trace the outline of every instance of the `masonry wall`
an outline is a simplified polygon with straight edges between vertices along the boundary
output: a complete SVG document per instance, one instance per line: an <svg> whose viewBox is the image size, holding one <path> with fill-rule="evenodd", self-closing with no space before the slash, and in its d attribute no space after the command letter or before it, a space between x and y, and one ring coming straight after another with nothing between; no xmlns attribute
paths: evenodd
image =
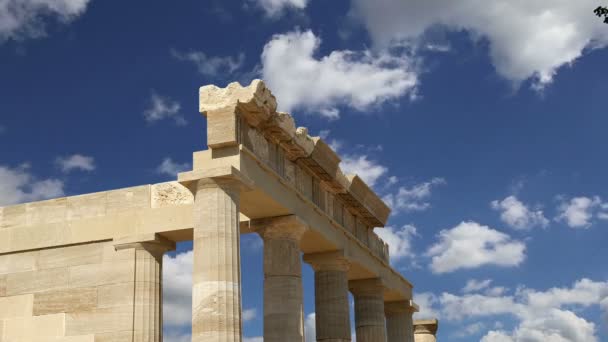
<svg viewBox="0 0 608 342"><path fill-rule="evenodd" d="M111 241L107 241L9 254L0 255L0 342L22 342L26 341L39 342L80 342L131 341L133 325L135 254L135 249L115 251Z"/></svg>

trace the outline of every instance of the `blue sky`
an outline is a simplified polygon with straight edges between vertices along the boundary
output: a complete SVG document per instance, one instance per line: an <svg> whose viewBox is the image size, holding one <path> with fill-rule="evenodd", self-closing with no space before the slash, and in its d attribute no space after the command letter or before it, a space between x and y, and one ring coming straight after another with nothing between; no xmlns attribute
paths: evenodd
<svg viewBox="0 0 608 342"><path fill-rule="evenodd" d="M345 1L294 0L184 1L8 0L0 5L0 205L171 180L176 172L189 168L193 151L205 149L205 120L197 111L197 91L199 86L263 78L279 100L279 109L289 112L314 135L322 135L342 155L342 168L360 174L394 208L388 228L375 230L391 245L392 264L415 285L415 299L422 307L418 317L439 317L441 341L608 341L608 272L605 263L608 258L607 117L605 108L608 26L591 13L600 3L593 1L496 1L479 7L476 1L357 0ZM165 260L165 341L188 341L190 244L184 244ZM251 342L262 334L262 243L257 236L242 237L244 332ZM314 327L313 271L304 266L306 327Z"/></svg>

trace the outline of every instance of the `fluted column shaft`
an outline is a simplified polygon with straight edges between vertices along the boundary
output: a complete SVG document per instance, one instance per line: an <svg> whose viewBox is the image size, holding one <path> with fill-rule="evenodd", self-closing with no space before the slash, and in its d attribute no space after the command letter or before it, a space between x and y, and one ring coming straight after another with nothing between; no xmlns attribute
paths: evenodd
<svg viewBox="0 0 608 342"><path fill-rule="evenodd" d="M385 305L386 323L387 331L387 342L414 342L414 335L413 318L412 316L416 309L410 304L410 301L397 301L395 302L386 302Z"/></svg>
<svg viewBox="0 0 608 342"><path fill-rule="evenodd" d="M348 291L348 283L347 272L350 266L348 261L341 252L308 254L304 256L304 260L312 266L315 271L315 299L316 321L316 335L317 341L330 342L342 342L351 341L350 316L349 312Z"/></svg>
<svg viewBox="0 0 608 342"><path fill-rule="evenodd" d="M175 248L175 243L167 240L159 236L153 236L148 239L141 237L131 237L118 240L114 247L118 250L131 248L135 249L134 309L133 332L133 342L162 342L162 258L164 253Z"/></svg>
<svg viewBox="0 0 608 342"><path fill-rule="evenodd" d="M271 219L258 220L261 227L258 232L264 240L264 342L283 342L287 341L302 342L304 338L303 317L303 297L301 267L301 255L299 245L300 239L307 228L294 216L285 216Z"/></svg>
<svg viewBox="0 0 608 342"><path fill-rule="evenodd" d="M197 181L194 208L192 317L192 342L238 342L242 341L240 262L239 201L239 188L235 181L205 178Z"/></svg>
<svg viewBox="0 0 608 342"><path fill-rule="evenodd" d="M372 279L353 280L349 284L350 289L354 296L355 310L355 315L356 337L357 342L386 342L386 334L384 304L383 285L380 279L376 278Z"/></svg>

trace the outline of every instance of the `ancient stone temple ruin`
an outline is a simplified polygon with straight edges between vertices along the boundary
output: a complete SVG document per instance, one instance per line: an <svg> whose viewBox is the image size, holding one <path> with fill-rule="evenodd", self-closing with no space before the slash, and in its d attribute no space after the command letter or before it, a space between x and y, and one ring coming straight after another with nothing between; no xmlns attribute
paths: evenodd
<svg viewBox="0 0 608 342"><path fill-rule="evenodd" d="M242 342L241 281L240 234L260 234L264 242L264 342L303 342L303 293L301 277L302 260L311 265L315 273L316 335L319 342L351 341L349 291L354 295L356 341L376 342L435 341L437 320L413 322L412 315L418 309L412 300L412 284L389 265L388 245L374 233L373 228L385 226L390 209L357 175L344 175L339 166L340 158L321 138L309 136L306 128L297 128L291 115L276 111L276 100L261 80L256 80L246 87L234 83L225 88L207 86L200 88L200 110L207 118L207 150L193 153L193 170L176 175L177 181L61 198L0 208L0 341L106 342L135 341L156 342L162 340L162 255L175 248L176 242L193 240L192 341Z"/></svg>

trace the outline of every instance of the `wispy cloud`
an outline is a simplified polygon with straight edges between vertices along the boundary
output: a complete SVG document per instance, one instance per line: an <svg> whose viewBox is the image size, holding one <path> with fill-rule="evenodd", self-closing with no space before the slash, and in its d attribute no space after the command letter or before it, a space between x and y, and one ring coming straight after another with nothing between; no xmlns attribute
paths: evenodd
<svg viewBox="0 0 608 342"><path fill-rule="evenodd" d="M96 169L95 161L93 157L80 154L73 154L73 155L62 157L58 157L55 162L61 170L62 172L67 173L71 171L77 170L84 171L92 171Z"/></svg>
<svg viewBox="0 0 608 342"><path fill-rule="evenodd" d="M491 202L491 206L493 209L501 212L500 217L503 222L513 228L523 230L530 229L537 226L544 228L548 226L549 220L544 215L542 210L532 210L514 196L509 196L501 201L496 200Z"/></svg>
<svg viewBox="0 0 608 342"><path fill-rule="evenodd" d="M0 206L15 204L59 197L64 195L64 181L53 178L43 179L39 179L32 174L30 164L21 164L23 165L13 168L6 166L0 166Z"/></svg>
<svg viewBox="0 0 608 342"><path fill-rule="evenodd" d="M176 177L178 173L186 171L192 168L191 167L190 163L179 163L175 162L170 158L168 157L163 159L163 160L159 166L157 166L156 171L160 174Z"/></svg>
<svg viewBox="0 0 608 342"><path fill-rule="evenodd" d="M168 97L162 96L153 91L148 103L148 107L145 109L143 114L145 119L148 123L152 123L166 119L174 120L177 125L185 125L187 122L180 113L181 105L176 101Z"/></svg>
<svg viewBox="0 0 608 342"><path fill-rule="evenodd" d="M185 61L193 63L196 66L199 73L206 76L215 77L221 76L226 77L233 74L242 67L245 61L245 56L243 53L239 53L236 57L227 56L223 57L215 56L209 56L205 53L200 51L193 51L183 52L173 49L171 51L172 56L181 61Z"/></svg>

